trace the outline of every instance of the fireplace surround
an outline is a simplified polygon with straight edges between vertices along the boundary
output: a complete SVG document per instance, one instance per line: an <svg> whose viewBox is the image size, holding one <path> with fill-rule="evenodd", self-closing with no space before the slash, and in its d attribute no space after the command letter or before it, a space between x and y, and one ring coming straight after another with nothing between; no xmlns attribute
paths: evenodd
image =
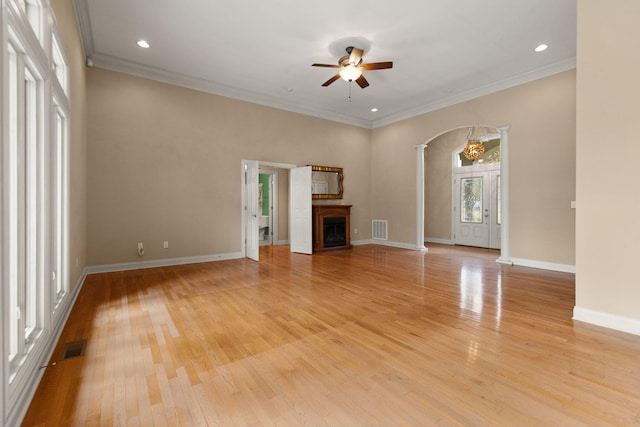
<svg viewBox="0 0 640 427"><path fill-rule="evenodd" d="M350 235L350 213L351 205L313 205L313 252L319 252L329 250L351 248Z"/></svg>

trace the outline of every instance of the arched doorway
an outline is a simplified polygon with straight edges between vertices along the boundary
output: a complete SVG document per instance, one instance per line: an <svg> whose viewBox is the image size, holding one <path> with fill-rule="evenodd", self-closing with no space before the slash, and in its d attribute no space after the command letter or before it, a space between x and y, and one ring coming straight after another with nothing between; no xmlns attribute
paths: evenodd
<svg viewBox="0 0 640 427"><path fill-rule="evenodd" d="M500 256L497 261L501 263L512 264L509 255L509 195L508 191L509 185L508 152L508 133L511 126L505 126L497 128L489 126L480 126L482 127L495 129L500 136L501 151L500 160L501 177L500 182L500 191L502 199L500 206L501 231L500 240ZM467 125L445 131L433 137L426 142L415 147L416 153L416 249L427 250L424 245L425 231L425 150L432 141L449 132L461 129L467 129L471 126Z"/></svg>

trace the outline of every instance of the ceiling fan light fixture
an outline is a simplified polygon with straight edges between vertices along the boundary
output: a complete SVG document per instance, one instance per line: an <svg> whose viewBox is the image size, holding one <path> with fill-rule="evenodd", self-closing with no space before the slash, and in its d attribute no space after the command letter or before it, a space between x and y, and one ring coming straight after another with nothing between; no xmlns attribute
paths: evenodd
<svg viewBox="0 0 640 427"><path fill-rule="evenodd" d="M359 78L362 74L362 70L358 67L352 64L348 64L341 68L339 73L340 77L346 81L353 81Z"/></svg>

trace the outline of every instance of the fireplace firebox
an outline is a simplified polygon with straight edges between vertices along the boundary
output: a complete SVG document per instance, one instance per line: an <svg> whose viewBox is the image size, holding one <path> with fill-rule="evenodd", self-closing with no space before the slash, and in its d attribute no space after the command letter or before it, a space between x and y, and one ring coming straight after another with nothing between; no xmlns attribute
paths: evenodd
<svg viewBox="0 0 640 427"><path fill-rule="evenodd" d="M336 249L343 249L352 247L350 240L350 211L351 205L313 205L313 234L314 238L313 247L314 252Z"/></svg>
<svg viewBox="0 0 640 427"><path fill-rule="evenodd" d="M323 227L324 247L344 246L346 243L346 217L343 216L339 217L323 217Z"/></svg>

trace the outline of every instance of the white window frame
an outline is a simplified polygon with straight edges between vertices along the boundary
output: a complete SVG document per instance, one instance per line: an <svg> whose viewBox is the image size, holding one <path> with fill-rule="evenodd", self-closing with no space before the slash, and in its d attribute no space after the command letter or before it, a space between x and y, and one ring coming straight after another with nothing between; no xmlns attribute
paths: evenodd
<svg viewBox="0 0 640 427"><path fill-rule="evenodd" d="M49 0L1 0L0 88L2 132L0 136L0 237L0 279L3 285L0 291L0 327L2 331L2 361L0 365L1 388L0 413L4 421L15 412L38 377L38 367L53 339L52 328L61 322L64 310L58 309L69 302L68 222L69 126L70 111L68 93L69 67ZM12 50L13 60L9 61Z"/></svg>

